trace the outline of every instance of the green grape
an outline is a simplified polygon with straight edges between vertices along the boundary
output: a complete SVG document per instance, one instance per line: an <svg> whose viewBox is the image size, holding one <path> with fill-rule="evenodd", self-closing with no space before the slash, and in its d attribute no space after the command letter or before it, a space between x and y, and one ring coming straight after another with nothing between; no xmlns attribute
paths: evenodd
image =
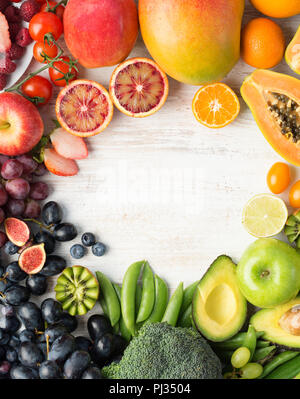
<svg viewBox="0 0 300 399"><path fill-rule="evenodd" d="M257 378L262 374L263 370L263 368L261 364L257 363L248 363L248 364L241 368L242 376L243 379L253 379Z"/></svg>
<svg viewBox="0 0 300 399"><path fill-rule="evenodd" d="M241 347L237 349L236 349L232 355L231 359L231 363L234 368L240 368L246 365L250 359L251 354L249 349L246 347Z"/></svg>

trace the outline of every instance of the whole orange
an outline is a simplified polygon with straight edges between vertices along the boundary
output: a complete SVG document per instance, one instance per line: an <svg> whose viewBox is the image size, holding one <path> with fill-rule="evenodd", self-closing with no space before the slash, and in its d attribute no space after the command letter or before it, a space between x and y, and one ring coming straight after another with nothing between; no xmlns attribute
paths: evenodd
<svg viewBox="0 0 300 399"><path fill-rule="evenodd" d="M285 41L283 33L279 25L272 21L266 18L257 18L248 22L244 27L242 31L241 42L241 56L246 63L256 68L271 68L278 64L282 60L285 49Z"/></svg>
<svg viewBox="0 0 300 399"><path fill-rule="evenodd" d="M293 16L300 13L300 0L250 0L254 7L262 13L270 17L279 18L285 18Z"/></svg>

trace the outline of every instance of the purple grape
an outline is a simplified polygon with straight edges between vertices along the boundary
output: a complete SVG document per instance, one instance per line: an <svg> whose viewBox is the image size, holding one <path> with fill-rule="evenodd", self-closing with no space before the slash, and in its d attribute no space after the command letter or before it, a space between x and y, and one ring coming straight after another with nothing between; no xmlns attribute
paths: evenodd
<svg viewBox="0 0 300 399"><path fill-rule="evenodd" d="M7 182L5 188L11 198L16 199L25 199L28 195L30 191L30 186L28 182L22 178L17 178Z"/></svg>
<svg viewBox="0 0 300 399"><path fill-rule="evenodd" d="M0 364L0 375L5 375L9 373L11 366L11 364L7 361L2 361Z"/></svg>
<svg viewBox="0 0 300 399"><path fill-rule="evenodd" d="M3 209L1 207L0 210L0 223L1 225L4 220L5 218L5 213Z"/></svg>
<svg viewBox="0 0 300 399"><path fill-rule="evenodd" d="M8 239L5 233L1 231L0 232L0 247L1 249L4 245L8 240Z"/></svg>
<svg viewBox="0 0 300 399"><path fill-rule="evenodd" d="M6 203L8 199L8 195L5 188L1 183L0 185L0 206L2 206Z"/></svg>
<svg viewBox="0 0 300 399"><path fill-rule="evenodd" d="M23 175L22 178L23 178L30 183L32 183L34 179L34 178L33 174L29 174L27 175Z"/></svg>
<svg viewBox="0 0 300 399"><path fill-rule="evenodd" d="M46 174L47 170L44 164L45 163L42 163L38 165L36 170L34 171L34 175L38 176L42 176Z"/></svg>
<svg viewBox="0 0 300 399"><path fill-rule="evenodd" d="M49 189L47 184L43 182L36 182L30 185L30 198L34 199L35 200L43 200L47 198L49 194Z"/></svg>
<svg viewBox="0 0 300 399"><path fill-rule="evenodd" d="M38 165L38 164L30 155L26 154L19 156L16 158L23 166L23 174L26 175L33 173L36 169Z"/></svg>
<svg viewBox="0 0 300 399"><path fill-rule="evenodd" d="M20 162L15 159L9 159L3 164L1 170L1 174L3 178L8 180L17 178L21 176L23 172L23 166Z"/></svg>
<svg viewBox="0 0 300 399"><path fill-rule="evenodd" d="M0 155L0 166L1 166L10 158L8 156L1 154Z"/></svg>
<svg viewBox="0 0 300 399"><path fill-rule="evenodd" d="M9 199L7 205L7 209L8 213L12 216L21 216L23 213L25 209L25 204L23 200L13 199Z"/></svg>
<svg viewBox="0 0 300 399"><path fill-rule="evenodd" d="M38 202L34 200L29 200L27 204L26 205L23 215L26 218L33 218L35 219L39 217L41 212L41 208Z"/></svg>

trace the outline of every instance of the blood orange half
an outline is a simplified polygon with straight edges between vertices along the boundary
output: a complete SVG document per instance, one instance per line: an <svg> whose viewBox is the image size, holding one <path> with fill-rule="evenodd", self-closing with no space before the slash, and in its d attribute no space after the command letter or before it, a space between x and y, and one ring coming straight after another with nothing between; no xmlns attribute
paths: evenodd
<svg viewBox="0 0 300 399"><path fill-rule="evenodd" d="M103 86L96 82L88 80L75 80L65 87L59 94L56 101L56 112L57 118L62 127L70 133L77 136L84 137L88 137L93 136L101 132L107 127L111 120L113 115L113 104L106 89Z"/></svg>
<svg viewBox="0 0 300 399"><path fill-rule="evenodd" d="M111 78L109 90L112 99L116 107L125 114L134 117L143 117L151 115L160 109L165 102L168 95L168 90L169 86L167 76L154 61L146 58L133 58L125 61L118 66L114 71Z"/></svg>

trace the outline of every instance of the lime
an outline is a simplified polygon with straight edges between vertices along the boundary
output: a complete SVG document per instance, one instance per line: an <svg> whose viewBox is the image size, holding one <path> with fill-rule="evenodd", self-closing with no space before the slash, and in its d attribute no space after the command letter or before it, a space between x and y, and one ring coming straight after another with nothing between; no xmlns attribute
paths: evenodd
<svg viewBox="0 0 300 399"><path fill-rule="evenodd" d="M283 200L271 194L260 194L254 196L248 201L243 210L242 222L246 230L253 236L261 238L274 236L282 231L285 225L288 215L288 210Z"/></svg>

